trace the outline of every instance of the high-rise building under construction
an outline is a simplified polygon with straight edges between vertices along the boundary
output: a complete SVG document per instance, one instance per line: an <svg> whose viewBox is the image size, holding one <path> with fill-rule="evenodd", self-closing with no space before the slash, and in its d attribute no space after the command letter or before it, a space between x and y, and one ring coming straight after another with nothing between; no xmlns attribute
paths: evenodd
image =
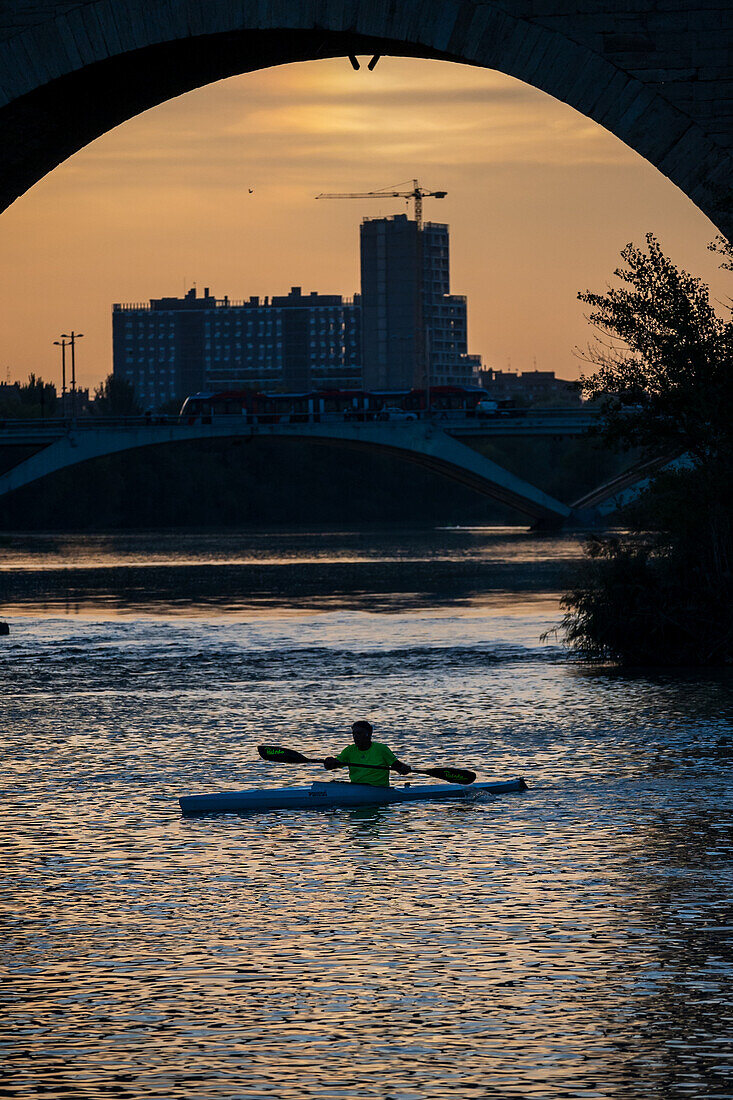
<svg viewBox="0 0 733 1100"><path fill-rule="evenodd" d="M450 294L449 229L446 224L428 222L421 227L404 214L386 218L365 219L361 226L361 282L363 378L366 389L422 388L437 385L468 385L477 383L481 358L467 353L467 306L465 296Z"/></svg>

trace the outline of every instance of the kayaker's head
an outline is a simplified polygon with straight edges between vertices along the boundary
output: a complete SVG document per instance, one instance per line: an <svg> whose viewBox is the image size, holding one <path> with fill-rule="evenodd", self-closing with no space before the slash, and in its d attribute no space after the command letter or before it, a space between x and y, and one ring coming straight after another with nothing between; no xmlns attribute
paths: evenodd
<svg viewBox="0 0 733 1100"><path fill-rule="evenodd" d="M356 721L352 726L352 734L354 743L359 750L364 751L370 747L372 743L372 735L373 729L370 723L364 720Z"/></svg>

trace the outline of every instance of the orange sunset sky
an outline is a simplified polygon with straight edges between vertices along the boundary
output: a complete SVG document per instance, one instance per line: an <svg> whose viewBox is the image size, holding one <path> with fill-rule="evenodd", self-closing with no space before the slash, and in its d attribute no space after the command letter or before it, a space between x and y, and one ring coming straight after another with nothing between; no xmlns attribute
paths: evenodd
<svg viewBox="0 0 733 1100"><path fill-rule="evenodd" d="M486 367L554 370L560 377L576 377L585 366L573 352L591 337L576 291L607 285L622 246L652 230L675 261L707 280L721 299L725 293L716 257L706 250L717 230L672 183L612 135L567 106L514 79L495 72L439 62L384 57L373 73L352 70L346 58L298 64L232 78L179 97L121 125L72 157L15 202L0 218L2 328L0 381L23 379L32 371L60 384L59 335L73 328L86 334L78 347L77 374L81 386L95 386L111 369L111 304L181 294L192 284L232 298L287 292L290 286L349 296L359 289L358 225L362 217L404 212L402 200L314 202L318 192L374 190L418 178L424 187L449 191L446 200L426 200L426 218L451 224L452 291L469 295L469 350L482 354Z"/></svg>

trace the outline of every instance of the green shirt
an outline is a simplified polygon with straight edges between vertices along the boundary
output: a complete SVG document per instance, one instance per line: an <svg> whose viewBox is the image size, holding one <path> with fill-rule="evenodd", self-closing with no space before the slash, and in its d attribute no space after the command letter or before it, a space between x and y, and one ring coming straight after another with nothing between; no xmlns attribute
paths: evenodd
<svg viewBox="0 0 733 1100"><path fill-rule="evenodd" d="M377 786L389 786L389 768L397 759L390 749L384 744L373 742L367 750L360 750L353 744L343 749L336 758L339 762L348 764L350 780L353 783ZM384 765L384 771L358 767L359 763L373 765Z"/></svg>

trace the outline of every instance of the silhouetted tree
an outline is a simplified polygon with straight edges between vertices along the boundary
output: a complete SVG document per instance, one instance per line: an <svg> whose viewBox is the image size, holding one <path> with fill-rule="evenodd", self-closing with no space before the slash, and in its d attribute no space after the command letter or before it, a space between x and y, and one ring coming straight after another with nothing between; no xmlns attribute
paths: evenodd
<svg viewBox="0 0 733 1100"><path fill-rule="evenodd" d="M709 244L708 249L724 257L720 265L723 268L727 270L733 270L733 242L729 241L720 235L719 235Z"/></svg>
<svg viewBox="0 0 733 1100"><path fill-rule="evenodd" d="M589 320L602 334L588 350L588 358L598 368L594 374L580 377L585 396L600 401L605 414L604 435L608 441L625 447L638 446L648 455L686 452L701 460L730 450L733 433L733 321L718 316L710 303L709 289L699 279L676 267L663 251L653 234L646 234L647 250L628 245L621 254L625 264L614 272L623 285L610 288L603 294L584 292L577 296L592 307Z"/></svg>
<svg viewBox="0 0 733 1100"><path fill-rule="evenodd" d="M589 319L604 335L588 351L599 370L581 380L585 394L600 401L606 415L601 431L608 442L623 447L639 446L646 455L685 456L676 468L667 466L625 516L631 528L627 536L591 539L587 545L585 561L563 603L567 613L562 625L568 642L585 656L645 664L721 664L733 659L733 322L717 315L710 304L708 288L665 256L653 235L648 234L646 251L630 245L621 253L626 266L615 271L622 284L601 294L585 293L578 296L593 307ZM729 246L715 249L730 256Z"/></svg>
<svg viewBox="0 0 733 1100"><path fill-rule="evenodd" d="M3 386L0 392L0 416L10 418L34 418L52 416L56 408L57 396L55 386L51 383L46 383L32 372L26 384L17 383L10 386Z"/></svg>
<svg viewBox="0 0 733 1100"><path fill-rule="evenodd" d="M101 384L94 390L94 410L97 414L107 416L138 416L142 411L137 401L134 388L131 384L113 374L109 374Z"/></svg>

